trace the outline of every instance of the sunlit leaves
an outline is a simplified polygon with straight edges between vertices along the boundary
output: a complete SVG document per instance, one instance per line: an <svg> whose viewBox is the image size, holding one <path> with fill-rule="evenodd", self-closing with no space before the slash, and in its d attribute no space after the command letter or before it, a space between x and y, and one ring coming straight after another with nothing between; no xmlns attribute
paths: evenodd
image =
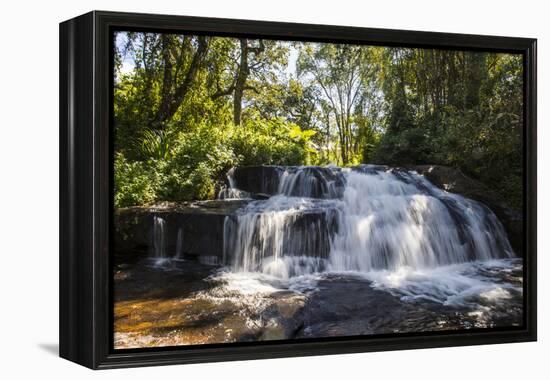
<svg viewBox="0 0 550 380"><path fill-rule="evenodd" d="M118 34L116 39L114 97L115 129L115 175L117 207L167 200L186 200L212 198L226 170L234 165L278 164L282 165L325 164L354 165L360 163L376 163L402 165L425 163L456 166L499 191L517 207L521 204L521 158L523 107L522 101L523 61L520 55L465 51L344 45L247 39L245 46L240 38L209 37L206 49L191 77L188 74L200 45L199 36L132 32ZM248 49L243 87L238 103L235 88L242 63L243 45ZM182 97L176 91L187 78L191 79ZM173 112L162 114L163 104L171 107ZM241 104L237 119L235 103Z"/></svg>

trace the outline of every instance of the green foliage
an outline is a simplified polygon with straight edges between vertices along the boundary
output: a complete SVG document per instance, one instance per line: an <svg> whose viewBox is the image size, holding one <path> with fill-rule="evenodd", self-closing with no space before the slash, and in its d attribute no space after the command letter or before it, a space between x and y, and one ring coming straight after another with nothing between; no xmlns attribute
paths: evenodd
<svg viewBox="0 0 550 380"><path fill-rule="evenodd" d="M160 199L176 201L186 201L196 199L208 199L214 196L215 185L212 176L212 171L205 162L201 162L197 167L187 171L173 170L168 173L164 179L162 191Z"/></svg>
<svg viewBox="0 0 550 380"><path fill-rule="evenodd" d="M160 160L166 160L170 159L172 142L173 137L171 136L169 132L162 130L158 130L144 129L139 148L141 156L148 157Z"/></svg>
<svg viewBox="0 0 550 380"><path fill-rule="evenodd" d="M252 165L259 164L296 165L309 163L316 151L310 147L310 139L316 132L309 130L303 131L296 125L280 119L273 120L247 120L245 124L239 127L230 124L223 127L218 127L201 124L195 126L193 131L166 138L162 133L145 133L146 138L140 142L141 154L149 157L142 161L127 161L121 152L116 154L115 165L115 207L123 207L146 204L157 201L188 201L198 199L213 199L224 173L233 165Z"/></svg>
<svg viewBox="0 0 550 380"><path fill-rule="evenodd" d="M234 165L300 165L377 163L393 165L438 164L453 166L489 185L515 206L520 207L522 196L522 60L520 55L493 53L361 46L148 33L120 33L125 41L116 43L114 108L115 120L115 207L124 207L160 201L184 201L213 198L227 170ZM122 71L128 59L133 63L131 70Z"/></svg>
<svg viewBox="0 0 550 380"><path fill-rule="evenodd" d="M326 137L327 146L335 143L339 146L327 155L333 157L335 161L344 165L353 165L362 154L358 140L364 139L365 135L361 135L361 124L355 120L358 116L363 119L376 113L370 112L373 107L373 85L376 81L376 72L378 68L378 48L357 46L344 44L305 44L301 49L297 64L297 76L307 82L309 90L313 88L317 98L313 103L321 103L320 113L327 130ZM332 135L330 129L332 124L333 128Z"/></svg>
<svg viewBox="0 0 550 380"><path fill-rule="evenodd" d="M237 155L239 164L244 165L256 165L259 163L277 165L297 165L309 163L314 150L309 147L309 140L316 132L309 130L303 131L296 125L280 119L274 119L272 120L248 120L239 128L235 128L233 133L231 145L235 154Z"/></svg>
<svg viewBox="0 0 550 380"><path fill-rule="evenodd" d="M181 201L197 199L207 199L214 197L216 182L221 174L237 163L236 158L230 146L229 134L222 128L216 128L203 125L198 125L194 132L182 133L175 142L171 159L166 162L159 198L165 200Z"/></svg>
<svg viewBox="0 0 550 380"><path fill-rule="evenodd" d="M114 203L115 207L125 207L146 204L153 202L156 198L156 193L158 186L158 172L154 161L146 162L137 161L131 162L127 161L122 153L116 153L114 162L115 196Z"/></svg>
<svg viewBox="0 0 550 380"><path fill-rule="evenodd" d="M376 162L392 165L411 165L429 162L433 162L429 157L430 149L428 136L423 128L409 128L397 134L387 134L382 137L379 147L374 156Z"/></svg>
<svg viewBox="0 0 550 380"><path fill-rule="evenodd" d="M384 69L384 85L386 121L385 132L381 138L380 145L374 156L377 162L398 165L423 164L441 164L457 167L469 175L482 181L501 194L512 206L521 207L521 180L522 78L521 57L512 55L403 49L388 49Z"/></svg>

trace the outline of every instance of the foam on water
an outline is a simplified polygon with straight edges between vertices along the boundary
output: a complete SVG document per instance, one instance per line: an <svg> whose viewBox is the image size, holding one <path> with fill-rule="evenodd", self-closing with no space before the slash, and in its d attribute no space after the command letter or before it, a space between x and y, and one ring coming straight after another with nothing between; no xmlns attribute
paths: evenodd
<svg viewBox="0 0 550 380"><path fill-rule="evenodd" d="M224 237L226 257L231 257L234 270L274 274L284 278L322 271L350 271L367 272L386 269L392 271L402 268L424 269L464 262L514 257L504 229L491 210L480 203L439 189L415 172L382 170L376 167L364 166L354 170L332 168L296 167L279 171L279 193L267 200L251 202L236 215L228 218ZM306 260L295 258L304 256L316 258Z"/></svg>
<svg viewBox="0 0 550 380"><path fill-rule="evenodd" d="M229 300L241 303L251 310L264 309L270 302L271 296L279 292L292 292L298 295L308 297L312 294L321 291L336 279L345 278L375 289L389 292L406 302L426 301L448 307L465 308L473 313L478 312L481 316L495 308L506 306L501 302L522 296L521 280L512 283L506 276L512 273L521 275L522 269L521 259L499 259L484 262L480 261L454 264L427 269L416 269L408 267L402 267L396 270L373 270L368 272L350 271L334 271L299 275L287 278L259 272L237 272L226 269L220 271L209 279L218 286L208 293L220 302Z"/></svg>
<svg viewBox="0 0 550 380"><path fill-rule="evenodd" d="M478 296L488 301L497 302L501 299L511 298L511 292L522 293L522 287L513 285L494 275L494 270L515 270L521 273L521 261L516 259L508 260L503 259L486 262L475 262L456 264L429 269L414 269L406 266L394 271L385 270L368 272L363 274L365 278L371 281L374 288L386 290L400 296L405 300L424 299L446 305L459 306L466 306L479 302Z"/></svg>

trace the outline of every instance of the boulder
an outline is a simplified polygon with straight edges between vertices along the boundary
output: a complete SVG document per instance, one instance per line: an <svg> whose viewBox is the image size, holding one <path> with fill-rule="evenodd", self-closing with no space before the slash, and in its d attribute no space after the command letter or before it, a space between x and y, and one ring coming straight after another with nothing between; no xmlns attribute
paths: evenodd
<svg viewBox="0 0 550 380"><path fill-rule="evenodd" d="M281 167L264 165L262 166L251 166L235 167L233 174L233 178L238 189L251 193L273 195L277 193L279 182L279 176L282 171Z"/></svg>

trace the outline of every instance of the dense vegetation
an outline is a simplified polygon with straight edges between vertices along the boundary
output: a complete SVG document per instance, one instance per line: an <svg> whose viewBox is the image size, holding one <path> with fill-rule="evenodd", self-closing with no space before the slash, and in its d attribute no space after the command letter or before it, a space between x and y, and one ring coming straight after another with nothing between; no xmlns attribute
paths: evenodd
<svg viewBox="0 0 550 380"><path fill-rule="evenodd" d="M442 164L457 167L498 191L514 206L521 205L522 60L520 55L473 52L287 42L214 37L135 33L119 33L116 38L115 71L115 206L122 207L164 200L180 201L213 198L225 173L233 165L275 164L286 165L313 164L317 165L334 164L346 166L362 163L379 163L403 166L415 164Z"/></svg>

